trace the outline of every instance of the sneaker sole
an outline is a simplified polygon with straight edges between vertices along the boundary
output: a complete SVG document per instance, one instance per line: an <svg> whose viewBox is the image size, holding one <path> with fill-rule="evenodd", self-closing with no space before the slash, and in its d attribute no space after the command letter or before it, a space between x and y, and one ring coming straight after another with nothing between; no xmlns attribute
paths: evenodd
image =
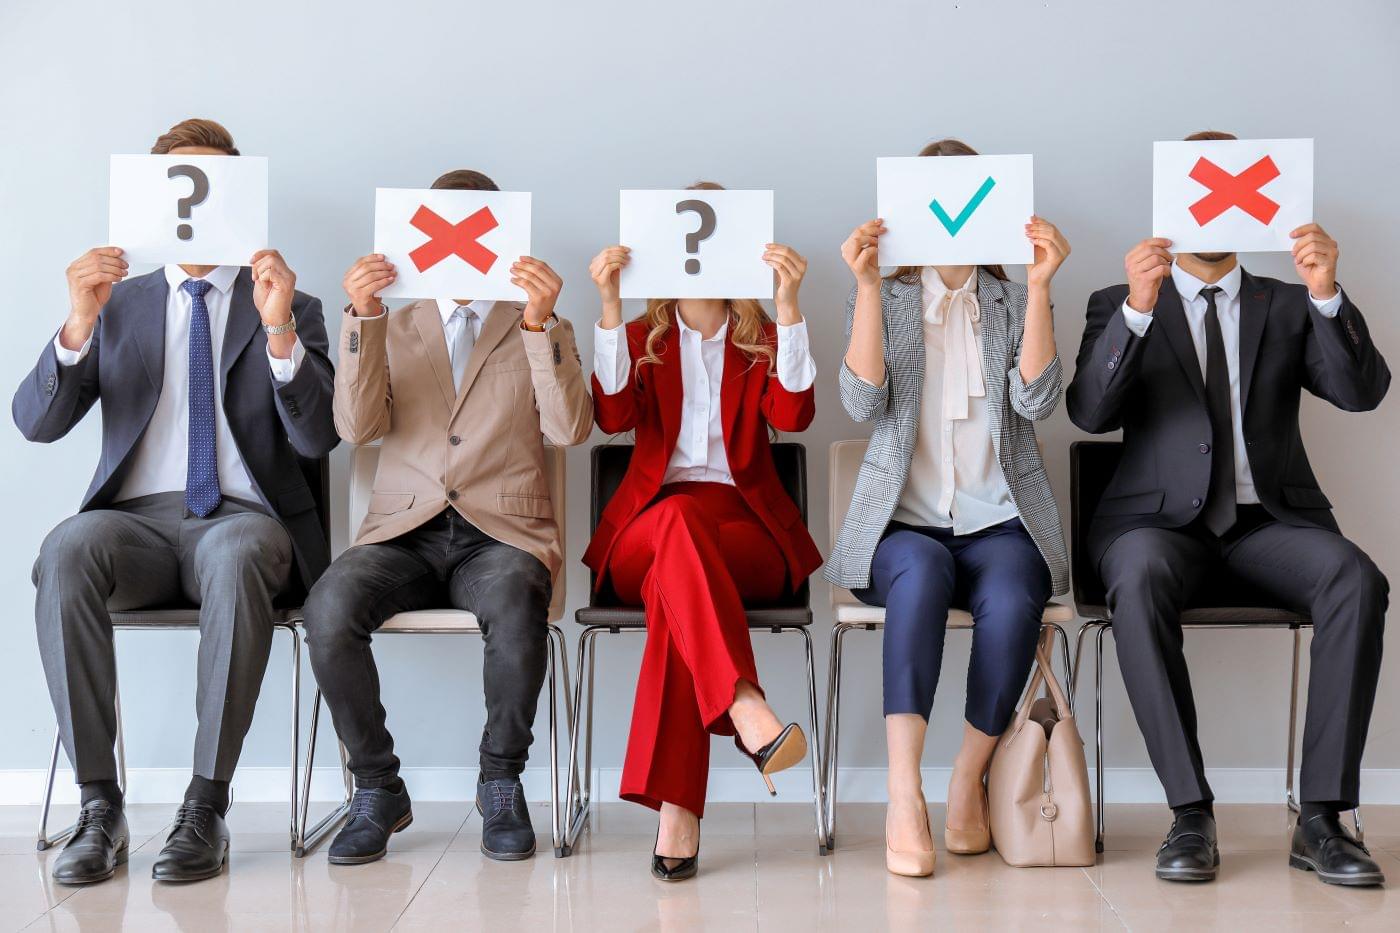
<svg viewBox="0 0 1400 933"><path fill-rule="evenodd" d="M1289 863L1290 867L1307 872L1314 872L1323 883L1344 886L1353 886L1362 887L1383 885L1385 881L1384 874L1380 872L1350 875L1327 872L1320 869L1313 860L1305 856L1290 853Z"/></svg>
<svg viewBox="0 0 1400 933"><path fill-rule="evenodd" d="M109 871L103 874L82 878L67 879L53 878L54 883L71 887L79 887L108 880L114 876L117 868L127 863L129 855L128 847L124 845L114 855L114 867Z"/></svg>
<svg viewBox="0 0 1400 933"><path fill-rule="evenodd" d="M387 840L385 847L378 852L367 856L328 856L329 864L348 865L366 864L383 858L387 853ZM390 835L401 832L414 822L411 811L390 829Z"/></svg>

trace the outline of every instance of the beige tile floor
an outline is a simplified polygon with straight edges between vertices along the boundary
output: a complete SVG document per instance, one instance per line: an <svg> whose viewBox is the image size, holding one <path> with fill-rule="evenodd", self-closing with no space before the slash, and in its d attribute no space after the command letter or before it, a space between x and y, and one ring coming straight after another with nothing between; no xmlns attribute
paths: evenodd
<svg viewBox="0 0 1400 933"><path fill-rule="evenodd" d="M1390 889L1345 890L1326 886L1286 865L1287 842L1281 806L1222 806L1222 874L1216 884L1193 886L1159 883L1152 875L1153 852L1167 823L1159 807L1111 807L1107 854L1090 869L1011 869L994 854L969 858L940 855L935 879L897 879L883 871L882 806L853 804L838 811L838 850L825 860L817 855L809 807L793 803L715 805L705 821L700 878L671 886L652 880L646 868L655 822L650 813L620 802L601 805L576 855L563 861L548 856L547 806L533 805L542 854L528 863L490 862L478 853L479 821L462 804L421 803L413 827L395 838L389 858L364 867L329 866L323 848L302 861L287 852L284 807L240 804L230 816L234 836L230 870L218 879L187 886L155 885L148 875L173 808L136 805L130 813L134 848L129 865L107 883L74 890L49 883L46 867L53 854L33 851L34 807L0 807L0 930L44 931L389 931L483 930L517 933L540 930L660 931L1013 929L1250 930L1400 930L1400 806L1367 809L1367 840L1394 882Z"/></svg>

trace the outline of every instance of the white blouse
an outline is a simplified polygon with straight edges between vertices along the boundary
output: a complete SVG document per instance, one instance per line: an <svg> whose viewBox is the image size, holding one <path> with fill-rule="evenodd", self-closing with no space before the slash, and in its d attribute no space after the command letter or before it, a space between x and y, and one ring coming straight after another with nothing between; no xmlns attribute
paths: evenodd
<svg viewBox="0 0 1400 933"><path fill-rule="evenodd" d="M963 286L949 292L934 267L925 267L922 273L924 307L923 326L926 358L919 421L909 474L892 517L905 524L949 528L962 536L1003 522L1019 515L997 457L989 426L986 390L982 368L976 268Z"/></svg>

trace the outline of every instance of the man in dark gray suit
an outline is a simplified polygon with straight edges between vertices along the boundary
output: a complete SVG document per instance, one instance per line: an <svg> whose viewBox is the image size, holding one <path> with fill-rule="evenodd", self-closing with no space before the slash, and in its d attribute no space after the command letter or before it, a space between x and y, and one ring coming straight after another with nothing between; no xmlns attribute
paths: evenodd
<svg viewBox="0 0 1400 933"><path fill-rule="evenodd" d="M1212 881L1219 863L1212 799L1196 734L1196 715L1182 643L1180 612L1194 605L1275 605L1310 614L1314 627L1301 778L1301 811L1289 863L1336 885L1382 884L1381 868L1341 826L1339 812L1358 806L1360 765L1379 675L1388 582L1367 555L1342 535L1309 463L1299 429L1300 394L1305 390L1347 411L1373 410L1389 390L1390 373L1357 308L1336 282L1337 244L1315 223L1293 230L1293 262L1302 284L1289 284L1243 272L1234 253L1170 254L1168 240L1147 239L1127 255L1128 284L1097 291L1089 300L1087 324L1066 404L1072 421L1091 434L1123 429L1123 457L1092 519L1087 545L1105 583L1124 683L1175 819L1157 858L1157 877L1177 881ZM1187 139L1232 139L1228 134L1204 133Z"/></svg>
<svg viewBox="0 0 1400 933"><path fill-rule="evenodd" d="M328 564L328 546L298 457L322 458L338 443L332 417L333 373L319 300L294 290L295 276L276 252L264 249L251 258L250 267L173 266L129 280L120 248L91 249L68 268L70 310L66 322L14 395L13 418L26 439L47 443L65 436L99 402L103 431L100 463L78 514L58 525L44 541L34 571L39 648L64 745L82 790L82 809L75 832L52 866L56 882L78 884L104 880L127 858L128 836L114 755L116 672L109 610L195 604L201 608L193 777L152 874L159 881L191 881L219 874L227 858L229 785L251 719L269 654L277 597L304 593ZM153 153L238 155L228 132L212 121L188 119L158 139Z"/></svg>

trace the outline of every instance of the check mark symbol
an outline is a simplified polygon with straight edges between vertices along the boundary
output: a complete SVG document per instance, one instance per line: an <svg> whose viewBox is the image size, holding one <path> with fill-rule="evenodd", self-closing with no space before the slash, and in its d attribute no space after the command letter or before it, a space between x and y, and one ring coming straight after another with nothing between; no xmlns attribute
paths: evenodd
<svg viewBox="0 0 1400 933"><path fill-rule="evenodd" d="M952 237L956 236L967 221L985 199L995 185L995 180L989 176L983 183L955 218L950 217L936 199L930 202L929 208Z"/></svg>

